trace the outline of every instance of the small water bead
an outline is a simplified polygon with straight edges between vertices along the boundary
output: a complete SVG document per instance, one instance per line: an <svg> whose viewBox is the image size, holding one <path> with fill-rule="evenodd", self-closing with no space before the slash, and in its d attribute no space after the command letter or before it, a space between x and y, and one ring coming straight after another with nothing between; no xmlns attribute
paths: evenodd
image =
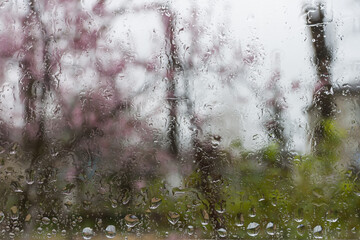
<svg viewBox="0 0 360 240"><path fill-rule="evenodd" d="M20 184L18 182L14 181L12 181L10 185L15 193L22 193L23 191L21 188Z"/></svg>
<svg viewBox="0 0 360 240"><path fill-rule="evenodd" d="M116 229L114 225L108 225L105 230L106 237L112 239L110 238L114 238L116 235Z"/></svg>
<svg viewBox="0 0 360 240"><path fill-rule="evenodd" d="M242 213L238 213L236 217L235 225L238 227L242 227L244 224L244 217Z"/></svg>
<svg viewBox="0 0 360 240"><path fill-rule="evenodd" d="M194 227L191 225L189 225L188 228L188 235L191 236L193 235L194 231Z"/></svg>
<svg viewBox="0 0 360 240"><path fill-rule="evenodd" d="M208 225L209 219L209 215L205 209L202 209L201 211L202 215L202 219L201 224L204 226Z"/></svg>
<svg viewBox="0 0 360 240"><path fill-rule="evenodd" d="M103 223L102 219L97 219L96 221L96 225L100 227L101 227Z"/></svg>
<svg viewBox="0 0 360 240"><path fill-rule="evenodd" d="M153 209L157 209L161 203L162 201L162 199L154 197L154 198L151 199L151 206L149 208L153 210Z"/></svg>
<svg viewBox="0 0 360 240"><path fill-rule="evenodd" d="M10 208L11 212L11 215L10 216L12 220L17 220L19 216L19 212L17 206L14 206Z"/></svg>
<svg viewBox="0 0 360 240"><path fill-rule="evenodd" d="M326 215L326 221L333 223L338 221L338 216L337 211L331 211L331 210L327 212Z"/></svg>
<svg viewBox="0 0 360 240"><path fill-rule="evenodd" d="M130 202L131 197L130 193L128 191L126 192L125 193L122 199L122 204L125 205Z"/></svg>
<svg viewBox="0 0 360 240"><path fill-rule="evenodd" d="M138 224L139 222L138 216L137 218L135 215L129 214L127 215L126 215L124 219L125 219L126 225L127 227L132 228Z"/></svg>
<svg viewBox="0 0 360 240"><path fill-rule="evenodd" d="M314 237L318 239L323 238L322 234L323 232L323 230L321 226L319 225L318 225L314 227L313 231Z"/></svg>
<svg viewBox="0 0 360 240"><path fill-rule="evenodd" d="M5 214L1 211L0 212L0 223L2 223L5 218Z"/></svg>
<svg viewBox="0 0 360 240"><path fill-rule="evenodd" d="M111 204L112 208L117 208L118 204L117 206L118 203L116 199L111 199L110 202L111 200Z"/></svg>
<svg viewBox="0 0 360 240"><path fill-rule="evenodd" d="M11 146L9 154L14 155L16 154L19 148L19 144L18 143L14 143L12 147Z"/></svg>
<svg viewBox="0 0 360 240"><path fill-rule="evenodd" d="M43 228L39 227L37 229L38 234L41 234L43 232Z"/></svg>
<svg viewBox="0 0 360 240"><path fill-rule="evenodd" d="M260 230L260 226L259 224L255 222L251 222L247 227L247 234L252 237L254 237L258 235Z"/></svg>
<svg viewBox="0 0 360 240"><path fill-rule="evenodd" d="M177 213L175 212L171 212L171 211L169 212L167 217L169 222L173 225L174 225L179 221L180 217L181 216Z"/></svg>
<svg viewBox="0 0 360 240"><path fill-rule="evenodd" d="M271 222L269 222L266 226L266 230L267 234L269 234L271 236L275 235L276 225L275 225Z"/></svg>
<svg viewBox="0 0 360 240"><path fill-rule="evenodd" d="M45 225L49 225L50 223L50 219L47 217L43 217L42 219L42 223Z"/></svg>
<svg viewBox="0 0 360 240"><path fill-rule="evenodd" d="M220 214L223 214L225 211L226 203L225 201L221 201L221 202L215 204L215 211Z"/></svg>
<svg viewBox="0 0 360 240"><path fill-rule="evenodd" d="M26 182L28 185L32 185L34 183L35 179L35 175L33 170L28 170L27 172L26 170L26 174L25 178Z"/></svg>
<svg viewBox="0 0 360 240"><path fill-rule="evenodd" d="M226 229L222 228L218 229L217 228L217 232L219 236L223 238L227 236L227 232Z"/></svg>
<svg viewBox="0 0 360 240"><path fill-rule="evenodd" d="M254 217L256 216L256 210L253 206L252 208L250 208L249 216L253 218Z"/></svg>
<svg viewBox="0 0 360 240"><path fill-rule="evenodd" d="M303 208L299 208L295 213L295 217L294 218L295 222L298 222L299 223L303 221L303 215L304 217Z"/></svg>
<svg viewBox="0 0 360 240"><path fill-rule="evenodd" d="M303 236L305 232L305 226L302 224L301 224L297 226L297 233L301 236Z"/></svg>
<svg viewBox="0 0 360 240"><path fill-rule="evenodd" d="M89 210L92 203L91 201L85 200L83 202L83 207L85 210ZM72 202L71 205L69 207L73 206L72 205Z"/></svg>
<svg viewBox="0 0 360 240"><path fill-rule="evenodd" d="M66 230L62 230L61 233L62 236L66 236L67 233Z"/></svg>
<svg viewBox="0 0 360 240"><path fill-rule="evenodd" d="M92 238L94 234L93 231L93 229L89 227L85 227L82 232L83 239L88 240Z"/></svg>
<svg viewBox="0 0 360 240"><path fill-rule="evenodd" d="M52 221L54 224L58 224L58 220L55 216L54 218L53 216Z"/></svg>

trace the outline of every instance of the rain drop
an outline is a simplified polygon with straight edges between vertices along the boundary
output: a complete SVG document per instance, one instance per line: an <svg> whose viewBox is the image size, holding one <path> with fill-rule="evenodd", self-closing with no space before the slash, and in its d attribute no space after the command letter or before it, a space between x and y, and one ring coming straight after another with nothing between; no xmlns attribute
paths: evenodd
<svg viewBox="0 0 360 240"><path fill-rule="evenodd" d="M0 223L2 223L5 218L5 214L1 211L0 212Z"/></svg>
<svg viewBox="0 0 360 240"><path fill-rule="evenodd" d="M50 223L50 219L47 217L43 217L42 219L42 223L45 225L49 225Z"/></svg>
<svg viewBox="0 0 360 240"><path fill-rule="evenodd" d="M180 215L178 213L174 212L169 212L167 217L169 222L173 225L175 225L178 221L180 219Z"/></svg>
<svg viewBox="0 0 360 240"><path fill-rule="evenodd" d="M34 176L34 172L33 170L29 170L27 171L26 172L26 177L25 175L26 182L28 185L32 185L34 182L34 178L35 180Z"/></svg>
<svg viewBox="0 0 360 240"><path fill-rule="evenodd" d="M304 216L303 211L303 210L304 209L300 208L295 212L295 219L294 217L295 222L298 222L299 223L303 221L303 214Z"/></svg>
<svg viewBox="0 0 360 240"><path fill-rule="evenodd" d="M126 225L127 227L132 228L138 224L139 222L138 216L137 218L135 215L129 214L127 215L126 215L124 219L125 219Z"/></svg>
<svg viewBox="0 0 360 240"><path fill-rule="evenodd" d="M242 213L238 213L236 217L235 225L238 227L242 227L244 224L244 217Z"/></svg>
<svg viewBox="0 0 360 240"><path fill-rule="evenodd" d="M83 239L88 240L92 238L94 234L93 231L93 229L89 227L85 227L82 232Z"/></svg>
<svg viewBox="0 0 360 240"><path fill-rule="evenodd" d="M313 232L315 238L320 239L324 237L322 235L323 231L323 230L321 226L319 225L318 225L314 227Z"/></svg>
<svg viewBox="0 0 360 240"><path fill-rule="evenodd" d="M329 210L326 214L326 221L333 223L338 221L338 218L337 213L338 212L334 211Z"/></svg>
<svg viewBox="0 0 360 240"><path fill-rule="evenodd" d="M153 209L157 209L161 203L163 201L159 198L154 197L154 198L151 199L151 206L149 208L153 210Z"/></svg>
<svg viewBox="0 0 360 240"><path fill-rule="evenodd" d="M259 224L255 222L251 222L247 227L247 234L252 237L254 237L258 235L260 230L260 226Z"/></svg>
<svg viewBox="0 0 360 240"><path fill-rule="evenodd" d="M269 234L271 236L275 235L276 225L275 225L271 222L269 222L266 226L266 230L267 234Z"/></svg>
<svg viewBox="0 0 360 240"><path fill-rule="evenodd" d="M219 236L223 238L227 236L227 232L226 229L222 228L218 229L217 228L217 232Z"/></svg>
<svg viewBox="0 0 360 240"><path fill-rule="evenodd" d="M297 226L297 233L301 236L303 236L305 231L305 226L302 224L301 224Z"/></svg>
<svg viewBox="0 0 360 240"><path fill-rule="evenodd" d="M202 212L202 219L201 224L204 226L208 225L209 219L209 215L205 209L202 209L201 214Z"/></svg>
<svg viewBox="0 0 360 240"><path fill-rule="evenodd" d="M15 220L18 219L19 215L19 212L17 207L15 206L14 206L10 208L11 212L11 217L10 215L11 219Z"/></svg>
<svg viewBox="0 0 360 240"><path fill-rule="evenodd" d="M106 237L112 239L110 238L114 238L116 235L116 229L114 225L108 225L105 230Z"/></svg>

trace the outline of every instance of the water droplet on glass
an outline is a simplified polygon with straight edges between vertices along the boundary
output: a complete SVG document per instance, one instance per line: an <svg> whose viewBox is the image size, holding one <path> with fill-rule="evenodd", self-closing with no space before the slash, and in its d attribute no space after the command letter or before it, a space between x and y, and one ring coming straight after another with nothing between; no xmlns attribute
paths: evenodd
<svg viewBox="0 0 360 240"><path fill-rule="evenodd" d="M235 224L237 227L240 227L244 225L244 217L242 213L238 213L236 217Z"/></svg>
<svg viewBox="0 0 360 240"><path fill-rule="evenodd" d="M214 149L218 148L219 144L220 146L221 137L217 135L215 137L214 135L211 141L212 146Z"/></svg>
<svg viewBox="0 0 360 240"><path fill-rule="evenodd" d="M52 221L54 224L58 224L58 220L55 216L54 218L53 216Z"/></svg>
<svg viewBox="0 0 360 240"><path fill-rule="evenodd" d="M116 235L116 229L114 225L108 225L105 230L106 237L109 238L114 238Z"/></svg>
<svg viewBox="0 0 360 240"><path fill-rule="evenodd" d="M209 215L205 209L202 209L201 211L202 215L202 219L201 224L204 226L208 225L209 219Z"/></svg>
<svg viewBox="0 0 360 240"><path fill-rule="evenodd" d="M189 225L188 228L188 235L191 236L193 235L194 231L194 227L191 225Z"/></svg>
<svg viewBox="0 0 360 240"><path fill-rule="evenodd" d="M14 206L10 208L11 212L11 216L10 214L11 219L15 220L18 219L19 215L18 209L17 206Z"/></svg>
<svg viewBox="0 0 360 240"><path fill-rule="evenodd" d="M110 199L112 208L117 208L117 203L118 203L116 199Z"/></svg>
<svg viewBox="0 0 360 240"><path fill-rule="evenodd" d="M222 228L218 229L217 228L217 232L219 236L223 238L227 236L227 232L226 229Z"/></svg>
<svg viewBox="0 0 360 240"><path fill-rule="evenodd" d="M216 213L217 211L219 214L223 214L225 211L225 203L226 205L225 201L221 201L220 203L216 203L215 206Z"/></svg>
<svg viewBox="0 0 360 240"><path fill-rule="evenodd" d="M97 219L96 223L97 225L97 226L101 227L103 223L102 219Z"/></svg>
<svg viewBox="0 0 360 240"><path fill-rule="evenodd" d="M295 213L295 215L294 220L299 223L303 221L303 208L299 208Z"/></svg>
<svg viewBox="0 0 360 240"><path fill-rule="evenodd" d="M0 223L2 223L5 218L5 214L1 211L0 212Z"/></svg>
<svg viewBox="0 0 360 240"><path fill-rule="evenodd" d="M254 217L256 216L256 211L254 207L250 208L249 216L253 218Z"/></svg>
<svg viewBox="0 0 360 240"><path fill-rule="evenodd" d="M297 226L297 233L301 236L303 236L305 231L305 226L302 224L301 224Z"/></svg>
<svg viewBox="0 0 360 240"><path fill-rule="evenodd" d="M169 212L167 217L169 222L173 225L175 225L178 221L180 219L180 215L178 213L174 212Z"/></svg>
<svg viewBox="0 0 360 240"><path fill-rule="evenodd" d="M18 182L14 181L12 181L11 184L10 184L13 189L15 193L22 193L23 191L21 188L20 184Z"/></svg>
<svg viewBox="0 0 360 240"><path fill-rule="evenodd" d="M42 234L43 230L41 227L38 227L37 230L38 234Z"/></svg>
<svg viewBox="0 0 360 240"><path fill-rule="evenodd" d="M89 227L85 227L82 232L83 239L88 240L92 238L94 234L93 231L93 229Z"/></svg>
<svg viewBox="0 0 360 240"><path fill-rule="evenodd" d="M155 197L151 199L151 206L149 208L153 210L154 209L158 208L162 201L160 198L157 198Z"/></svg>
<svg viewBox="0 0 360 240"><path fill-rule="evenodd" d="M49 225L50 223L50 219L47 217L43 217L42 219L42 223L45 225Z"/></svg>
<svg viewBox="0 0 360 240"><path fill-rule="evenodd" d="M326 214L326 221L333 223L338 221L338 216L337 211L333 211L329 210Z"/></svg>
<svg viewBox="0 0 360 240"><path fill-rule="evenodd" d="M314 237L318 239L323 238L322 234L323 232L323 230L321 226L319 225L318 225L314 227L313 231Z"/></svg>
<svg viewBox="0 0 360 240"><path fill-rule="evenodd" d="M129 214L127 215L126 215L124 219L125 219L126 225L127 227L132 228L138 224L139 222L138 216L137 218L135 215Z"/></svg>
<svg viewBox="0 0 360 240"><path fill-rule="evenodd" d="M27 170L25 176L26 174L25 179L27 184L30 185L34 183L34 179L35 179L34 175L34 171L32 170Z"/></svg>
<svg viewBox="0 0 360 240"><path fill-rule="evenodd" d="M247 234L252 237L254 237L258 235L260 230L260 226L259 224L255 222L251 222L247 227Z"/></svg>
<svg viewBox="0 0 360 240"><path fill-rule="evenodd" d="M11 155L15 155L17 153L19 145L16 143L14 143L12 147L11 146L9 154Z"/></svg>
<svg viewBox="0 0 360 240"><path fill-rule="evenodd" d="M271 236L275 235L276 225L275 225L271 222L269 222L266 226L266 230L267 234L271 235Z"/></svg>
<svg viewBox="0 0 360 240"><path fill-rule="evenodd" d="M125 193L122 199L122 204L125 205L130 202L131 197L130 193L128 191L126 192Z"/></svg>

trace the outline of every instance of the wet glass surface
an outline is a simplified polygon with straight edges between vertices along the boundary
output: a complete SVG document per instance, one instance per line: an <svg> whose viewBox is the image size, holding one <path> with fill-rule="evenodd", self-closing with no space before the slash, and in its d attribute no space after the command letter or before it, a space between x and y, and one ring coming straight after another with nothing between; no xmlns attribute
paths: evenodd
<svg viewBox="0 0 360 240"><path fill-rule="evenodd" d="M356 0L293 1L217 1L67 0L2 0L0 7L0 239L313 239L355 239L360 237L360 106L360 47L360 2Z"/></svg>

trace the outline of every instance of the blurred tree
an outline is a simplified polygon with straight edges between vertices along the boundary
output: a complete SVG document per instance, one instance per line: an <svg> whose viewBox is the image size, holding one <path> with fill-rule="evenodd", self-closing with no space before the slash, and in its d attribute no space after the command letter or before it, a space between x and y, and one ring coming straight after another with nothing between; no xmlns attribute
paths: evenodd
<svg viewBox="0 0 360 240"><path fill-rule="evenodd" d="M319 110L319 117L320 121L316 124L313 134L312 141L312 147L315 152L320 153L318 148L324 140L325 133L324 132L324 121L331 119L334 115L336 106L334 102L332 81L331 80L331 65L333 58L332 53L326 39L326 28L327 24L325 21L325 5L321 1L318 5L304 8L305 9L307 24L309 26L314 54L312 61L316 69L317 77L317 81L313 97L313 107Z"/></svg>

